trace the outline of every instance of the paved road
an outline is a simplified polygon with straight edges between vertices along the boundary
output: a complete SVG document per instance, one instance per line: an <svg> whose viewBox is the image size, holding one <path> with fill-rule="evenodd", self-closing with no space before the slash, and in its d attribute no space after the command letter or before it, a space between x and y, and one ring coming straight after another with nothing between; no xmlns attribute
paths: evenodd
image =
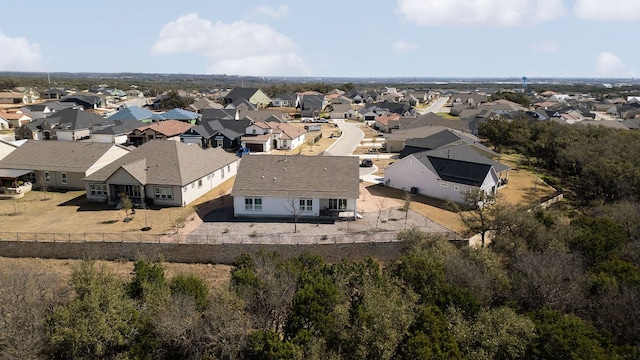
<svg viewBox="0 0 640 360"><path fill-rule="evenodd" d="M421 115L432 112L434 113L445 112L443 108L443 107L447 102L449 99L448 95L440 98L433 103L428 107L424 109L417 109L417 112Z"/></svg>
<svg viewBox="0 0 640 360"><path fill-rule="evenodd" d="M334 120L342 132L342 136L327 149L323 154L337 156L347 156L352 154L358 146L364 137L364 133L359 129L357 124L344 122L343 120Z"/></svg>

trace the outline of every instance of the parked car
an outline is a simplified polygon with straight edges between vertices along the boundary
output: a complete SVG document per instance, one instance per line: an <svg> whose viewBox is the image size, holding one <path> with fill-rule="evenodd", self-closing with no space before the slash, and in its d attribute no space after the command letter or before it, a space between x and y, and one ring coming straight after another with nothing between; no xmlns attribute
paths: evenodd
<svg viewBox="0 0 640 360"><path fill-rule="evenodd" d="M372 167L373 165L373 163L371 159L363 159L360 164L360 167Z"/></svg>

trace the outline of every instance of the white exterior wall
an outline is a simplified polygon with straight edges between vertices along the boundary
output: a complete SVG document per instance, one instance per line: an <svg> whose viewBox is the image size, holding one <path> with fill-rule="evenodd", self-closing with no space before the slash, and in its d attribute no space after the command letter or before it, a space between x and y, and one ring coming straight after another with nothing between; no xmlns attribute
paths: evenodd
<svg viewBox="0 0 640 360"><path fill-rule="evenodd" d="M200 146L202 143L202 137L194 137L188 136L190 137L184 137L181 139L183 143L188 144L195 144Z"/></svg>
<svg viewBox="0 0 640 360"><path fill-rule="evenodd" d="M236 175L239 164L239 160L237 160L232 163L221 168L202 178L202 186L198 188L198 180L197 180L181 188L182 200L182 206L185 206L199 198L220 185L224 182Z"/></svg>
<svg viewBox="0 0 640 360"><path fill-rule="evenodd" d="M411 187L416 187L419 193L431 197L444 200L450 200L459 203L463 201L466 193L477 188L473 186L439 180L437 175L432 172L413 156L408 156L388 167L385 171L385 184L390 187L407 191L411 191ZM493 169L488 174L480 188L490 195L493 186L497 184L497 175Z"/></svg>
<svg viewBox="0 0 640 360"><path fill-rule="evenodd" d="M296 209L299 209L299 200L308 198L286 198L264 197L257 196L249 198L262 198L262 210L245 210L245 196L236 196L233 198L234 206L234 216L239 217L292 217L291 201L293 199ZM328 208L329 200L325 199L311 198L313 202L311 211L306 211L299 214L303 217L315 217L319 216L322 209ZM343 211L356 212L356 199L347 199L347 208Z"/></svg>
<svg viewBox="0 0 640 360"><path fill-rule="evenodd" d="M65 131L57 130L56 132L57 140L60 141L65 141L69 142L71 141L75 141L80 138L87 136L90 136L90 130L86 129L87 130L71 131Z"/></svg>
<svg viewBox="0 0 640 360"><path fill-rule="evenodd" d="M146 196L153 199L153 204L161 206L183 206L182 198L183 192L182 187L178 186L155 185L151 184L148 184L144 187ZM159 186L162 187L171 187L173 192L173 199L156 199L155 196L154 188Z"/></svg>
<svg viewBox="0 0 640 360"><path fill-rule="evenodd" d="M123 144L127 142L127 134L121 135L99 134L92 134L92 139L94 142L101 143L108 143Z"/></svg>
<svg viewBox="0 0 640 360"><path fill-rule="evenodd" d="M241 196L237 196L233 198L234 204L234 216L253 217L292 217L293 215L289 203L291 199L285 198L261 197L252 197L254 198L262 198L262 211L252 210L245 210L245 197ZM319 199L313 199L313 209L312 213L304 213L305 216L319 216ZM297 209L298 199L295 198L294 200Z"/></svg>
<svg viewBox="0 0 640 360"><path fill-rule="evenodd" d="M306 138L306 134L302 134L302 135L296 138L291 140L291 144L290 149L294 149L304 144Z"/></svg>

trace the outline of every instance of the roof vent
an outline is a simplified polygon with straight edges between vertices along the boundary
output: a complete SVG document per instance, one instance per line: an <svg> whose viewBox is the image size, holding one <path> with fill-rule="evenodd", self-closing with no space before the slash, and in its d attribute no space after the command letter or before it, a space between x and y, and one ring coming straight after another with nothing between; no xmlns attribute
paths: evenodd
<svg viewBox="0 0 640 360"><path fill-rule="evenodd" d="M261 176L261 179L264 179L264 176Z"/></svg>
<svg viewBox="0 0 640 360"><path fill-rule="evenodd" d="M273 181L276 181L278 179L275 177L273 177Z"/></svg>
<svg viewBox="0 0 640 360"><path fill-rule="evenodd" d="M327 168L325 166L324 171L327 171Z"/></svg>

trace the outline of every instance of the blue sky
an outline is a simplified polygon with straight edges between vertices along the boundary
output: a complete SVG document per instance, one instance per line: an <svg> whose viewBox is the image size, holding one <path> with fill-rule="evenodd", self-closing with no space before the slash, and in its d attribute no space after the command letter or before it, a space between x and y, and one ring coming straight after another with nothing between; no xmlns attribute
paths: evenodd
<svg viewBox="0 0 640 360"><path fill-rule="evenodd" d="M0 71L103 72L185 73L271 76L364 77L610 77L637 78L640 66L637 44L638 26L640 22L640 0L392 0L368 1L361 0L289 1L213 1L191 0L169 1L89 1L72 0L53 2L36 1L28 10L19 1L3 4L3 16L0 25Z"/></svg>

